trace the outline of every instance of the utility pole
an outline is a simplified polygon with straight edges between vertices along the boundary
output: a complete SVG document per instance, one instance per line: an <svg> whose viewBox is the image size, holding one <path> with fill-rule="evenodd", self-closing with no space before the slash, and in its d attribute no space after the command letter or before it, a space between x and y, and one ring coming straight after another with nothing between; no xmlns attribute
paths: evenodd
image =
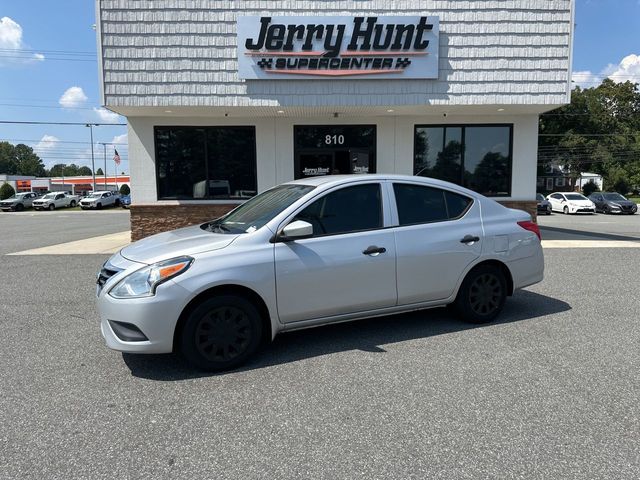
<svg viewBox="0 0 640 480"><path fill-rule="evenodd" d="M104 189L106 192L107 188L107 162L106 149L107 143L99 142L99 144L103 145L104 151Z"/></svg>
<svg viewBox="0 0 640 480"><path fill-rule="evenodd" d="M84 125L90 129L91 147L92 170L93 188L94 193L96 190L95 166L94 154L94 150L93 135L92 129L94 125L89 123L89 124Z"/></svg>

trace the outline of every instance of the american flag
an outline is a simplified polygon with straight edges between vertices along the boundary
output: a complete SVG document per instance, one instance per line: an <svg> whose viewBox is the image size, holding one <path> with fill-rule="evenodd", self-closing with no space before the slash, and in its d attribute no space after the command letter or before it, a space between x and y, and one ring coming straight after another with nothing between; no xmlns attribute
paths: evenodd
<svg viewBox="0 0 640 480"><path fill-rule="evenodd" d="M114 147L115 156L114 154L113 160L115 163L115 164L119 166L121 162L121 160L120 156L115 148Z"/></svg>

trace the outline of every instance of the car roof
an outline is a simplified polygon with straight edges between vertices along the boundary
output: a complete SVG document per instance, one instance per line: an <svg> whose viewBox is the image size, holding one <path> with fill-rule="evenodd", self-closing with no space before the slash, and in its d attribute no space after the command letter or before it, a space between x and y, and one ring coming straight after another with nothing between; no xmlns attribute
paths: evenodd
<svg viewBox="0 0 640 480"><path fill-rule="evenodd" d="M357 182L365 180L374 181L382 181L387 180L394 181L408 181L422 183L428 186L434 186L456 191L475 197L479 194L459 185L429 177L393 174L364 174L354 174L328 175L312 177L285 182L285 184L295 184L312 186L317 187L321 186L326 187Z"/></svg>

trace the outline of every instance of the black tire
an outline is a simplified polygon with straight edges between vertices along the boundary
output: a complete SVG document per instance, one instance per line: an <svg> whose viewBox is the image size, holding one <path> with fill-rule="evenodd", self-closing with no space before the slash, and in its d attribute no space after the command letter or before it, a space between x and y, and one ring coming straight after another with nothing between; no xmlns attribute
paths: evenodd
<svg viewBox="0 0 640 480"><path fill-rule="evenodd" d="M480 324L492 321L503 309L507 294L507 282L501 269L491 265L481 265L470 271L465 278L461 286L453 306L455 311L462 320L472 323Z"/></svg>
<svg viewBox="0 0 640 480"><path fill-rule="evenodd" d="M262 335L262 321L257 308L249 301L243 297L232 295L222 295L205 300L192 311L184 324L180 337L180 346L181 352L188 362L200 369L211 371L220 371L232 369L242 364L256 352L260 344Z"/></svg>
<svg viewBox="0 0 640 480"><path fill-rule="evenodd" d="M605 207L603 209L603 213L605 214L609 214L611 213L609 207L605 205Z"/></svg>
<svg viewBox="0 0 640 480"><path fill-rule="evenodd" d="M569 213L569 210L567 206L566 205L563 209L563 213L566 215L570 214Z"/></svg>
<svg viewBox="0 0 640 480"><path fill-rule="evenodd" d="M121 200L117 199L115 201L115 207L119 207L120 205L120 201Z"/></svg>
<svg viewBox="0 0 640 480"><path fill-rule="evenodd" d="M54 211L55 209L55 205L53 204L51 204L47 207L49 211Z"/></svg>
<svg viewBox="0 0 640 480"><path fill-rule="evenodd" d="M102 209L102 205L101 203L97 203L96 208L97 209L99 210Z"/></svg>
<svg viewBox="0 0 640 480"><path fill-rule="evenodd" d="M70 203L70 208L74 208L76 206L76 202L72 200Z"/></svg>
<svg viewBox="0 0 640 480"><path fill-rule="evenodd" d="M15 208L16 211L20 212L24 210L24 205L20 203L18 203Z"/></svg>

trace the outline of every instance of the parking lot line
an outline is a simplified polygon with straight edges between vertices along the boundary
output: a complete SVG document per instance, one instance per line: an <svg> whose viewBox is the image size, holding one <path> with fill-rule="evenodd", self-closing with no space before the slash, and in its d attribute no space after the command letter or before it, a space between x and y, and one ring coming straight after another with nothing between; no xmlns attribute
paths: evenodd
<svg viewBox="0 0 640 480"><path fill-rule="evenodd" d="M561 248L573 249L574 248L640 248L640 241L610 240L542 240L542 247L546 249Z"/></svg>
<svg viewBox="0 0 640 480"><path fill-rule="evenodd" d="M125 231L112 234L108 234L90 238L38 248L7 254L8 255L75 255L98 254L107 254L114 253L130 243L131 239L131 231Z"/></svg>

